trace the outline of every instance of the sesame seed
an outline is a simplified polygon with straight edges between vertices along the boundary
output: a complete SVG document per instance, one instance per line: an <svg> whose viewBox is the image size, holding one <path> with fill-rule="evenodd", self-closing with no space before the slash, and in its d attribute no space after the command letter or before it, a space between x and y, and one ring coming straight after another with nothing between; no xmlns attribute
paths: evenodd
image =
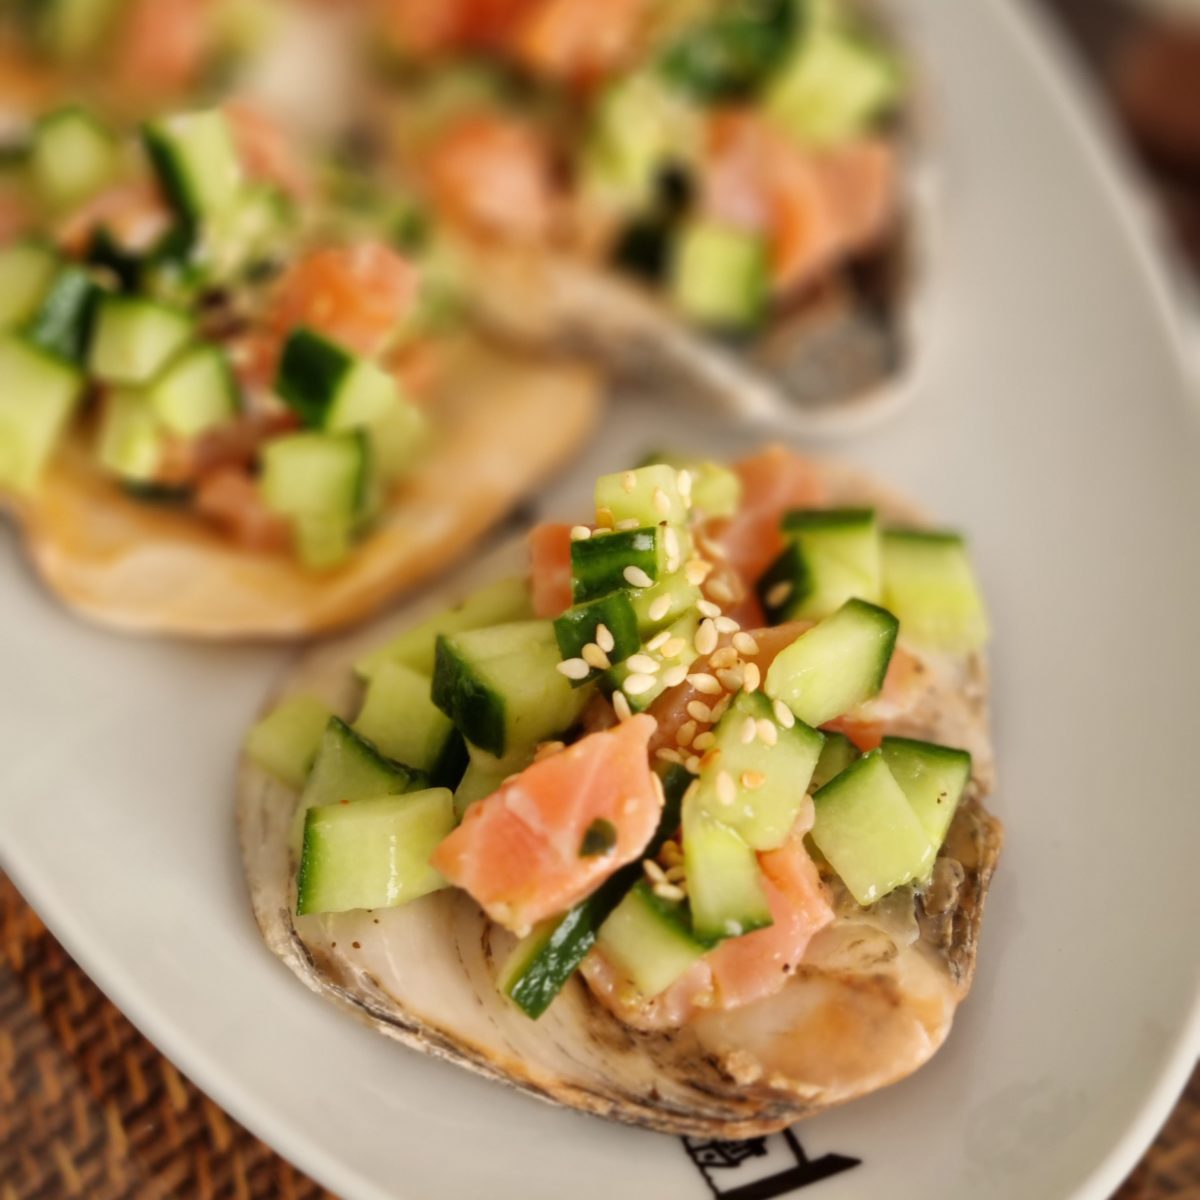
<svg viewBox="0 0 1200 1200"><path fill-rule="evenodd" d="M664 882L655 885L653 888L654 894L661 899L669 901L683 901L686 897L686 892L676 884Z"/></svg>
<svg viewBox="0 0 1200 1200"><path fill-rule="evenodd" d="M598 507L596 515L596 524L600 528L612 529L614 524L614 517L612 511L606 507Z"/></svg>
<svg viewBox="0 0 1200 1200"><path fill-rule="evenodd" d="M719 747L713 746L703 753L700 759L700 765L702 770L711 770L720 759L722 753Z"/></svg>
<svg viewBox="0 0 1200 1200"><path fill-rule="evenodd" d="M640 673L635 673L628 676L623 685L623 690L627 695L632 697L644 694L653 688L656 681L651 675Z"/></svg>
<svg viewBox="0 0 1200 1200"><path fill-rule="evenodd" d="M646 650L652 652L657 651L664 647L671 637L669 630L662 630L646 643Z"/></svg>
<svg viewBox="0 0 1200 1200"><path fill-rule="evenodd" d="M757 691L761 683L761 671L757 664L752 662L745 664L743 675L743 685L744 690L751 693Z"/></svg>
<svg viewBox="0 0 1200 1200"><path fill-rule="evenodd" d="M623 577L627 583L634 587L642 588L652 586L653 582L644 569L634 565L631 565L624 568L623 573Z"/></svg>
<svg viewBox="0 0 1200 1200"><path fill-rule="evenodd" d="M681 849L677 842L669 838L663 845L660 852L660 856L669 866L673 866L682 863L683 857Z"/></svg>
<svg viewBox="0 0 1200 1200"><path fill-rule="evenodd" d="M695 721L689 720L681 725L677 731L676 736L676 741L679 746L685 748L689 746L696 734L697 728Z"/></svg>
<svg viewBox="0 0 1200 1200"><path fill-rule="evenodd" d="M767 777L761 772L753 770L747 770L742 773L741 777L741 782L744 788L748 790L756 790L764 785Z"/></svg>
<svg viewBox="0 0 1200 1200"><path fill-rule="evenodd" d="M707 673L694 673L687 676L687 681L698 691L705 694L718 695L722 690L721 685L716 677Z"/></svg>
<svg viewBox="0 0 1200 1200"><path fill-rule="evenodd" d="M778 738L778 728L773 722L765 718L758 719L757 726L758 736L766 745L771 746L776 745Z"/></svg>
<svg viewBox="0 0 1200 1200"><path fill-rule="evenodd" d="M690 584L697 586L703 583L712 569L712 564L700 559L690 559L684 568L685 577Z"/></svg>
<svg viewBox="0 0 1200 1200"><path fill-rule="evenodd" d="M539 762L565 749L565 744L561 741L548 741L539 744L536 748L534 759L535 762Z"/></svg>
<svg viewBox="0 0 1200 1200"><path fill-rule="evenodd" d="M716 783L717 798L722 805L728 806L733 804L736 800L736 785L731 775L726 771L720 771L717 776Z"/></svg>
<svg viewBox="0 0 1200 1200"><path fill-rule="evenodd" d="M717 629L710 618L707 618L700 623L694 638L694 645L696 652L700 655L709 655L716 648L718 637Z"/></svg>
<svg viewBox="0 0 1200 1200"><path fill-rule="evenodd" d="M652 497L652 501L654 509L660 516L665 517L669 516L671 509L671 503L669 498L665 492L661 487L656 487L653 492Z"/></svg>
<svg viewBox="0 0 1200 1200"><path fill-rule="evenodd" d="M665 794L661 778L657 774L652 772L651 779L660 808L665 805ZM637 806L637 802L635 798L633 801L626 801L626 805L632 804L635 809Z"/></svg>
<svg viewBox="0 0 1200 1200"><path fill-rule="evenodd" d="M616 530L621 531L630 531L641 527L641 522L636 518L625 518L617 522L615 526Z"/></svg>
<svg viewBox="0 0 1200 1200"><path fill-rule="evenodd" d="M681 469L678 473L677 478L677 488L681 496L686 499L690 499L692 492L692 488L693 482L691 472L685 469Z"/></svg>
<svg viewBox="0 0 1200 1200"><path fill-rule="evenodd" d="M717 676L722 686L726 690L733 692L740 690L743 684L743 674L740 668L730 668L718 671Z"/></svg>
<svg viewBox="0 0 1200 1200"><path fill-rule="evenodd" d="M700 770L701 762L699 756L692 754L685 762L684 766L691 774L698 774Z"/></svg>
<svg viewBox="0 0 1200 1200"><path fill-rule="evenodd" d="M719 606L709 600L701 599L697 601L696 607L703 616L714 618L721 616L721 610Z"/></svg>
<svg viewBox="0 0 1200 1200"><path fill-rule="evenodd" d="M731 646L721 647L710 656L709 661L710 666L715 669L729 668L738 664L738 654Z"/></svg>
<svg viewBox="0 0 1200 1200"><path fill-rule="evenodd" d="M581 656L586 664L594 668L602 670L610 667L611 663L606 653L594 641L584 645L581 652Z"/></svg>
<svg viewBox="0 0 1200 1200"><path fill-rule="evenodd" d="M649 675L657 674L661 664L648 655L641 652L630 657L627 661L627 666L631 672Z"/></svg>
<svg viewBox="0 0 1200 1200"><path fill-rule="evenodd" d="M786 602L793 592L793 584L787 580L774 584L767 592L764 598L768 607L773 608L781 607Z"/></svg>
<svg viewBox="0 0 1200 1200"><path fill-rule="evenodd" d="M654 883L666 883L666 878L665 873L658 863L648 858L643 860L642 865L645 873Z"/></svg>
<svg viewBox="0 0 1200 1200"><path fill-rule="evenodd" d="M722 604L732 604L736 598L728 582L723 577L715 576L706 581L706 586L709 596Z"/></svg>
<svg viewBox="0 0 1200 1200"><path fill-rule="evenodd" d="M700 547L708 557L727 560L729 555L723 546L709 538L701 538L699 542Z"/></svg>
<svg viewBox="0 0 1200 1200"><path fill-rule="evenodd" d="M592 531L587 525L574 525L570 531L570 541L579 541L588 540L592 535Z"/></svg>
<svg viewBox="0 0 1200 1200"><path fill-rule="evenodd" d="M720 720L728 709L732 699L732 694L725 694L712 708L711 720L715 723Z"/></svg>
<svg viewBox="0 0 1200 1200"><path fill-rule="evenodd" d="M743 655L752 656L757 655L759 651L759 647L757 642L750 633L742 632L737 632L732 639L732 644L737 651Z"/></svg>
<svg viewBox="0 0 1200 1200"><path fill-rule="evenodd" d="M648 614L651 620L658 621L662 619L669 613L671 606L671 597L668 595L663 595L656 598L651 604L648 609Z"/></svg>
<svg viewBox="0 0 1200 1200"><path fill-rule="evenodd" d="M687 644L684 638L676 636L672 636L661 646L661 653L664 658L676 658L687 648Z"/></svg>
<svg viewBox="0 0 1200 1200"><path fill-rule="evenodd" d="M686 875L686 868L681 864L669 866L665 873L667 880L672 883L678 883L685 879Z"/></svg>
<svg viewBox="0 0 1200 1200"><path fill-rule="evenodd" d="M609 653L613 651L615 647L615 640L613 635L605 624L601 623L597 625L595 632L595 639L596 643L605 653Z"/></svg>
<svg viewBox="0 0 1200 1200"><path fill-rule="evenodd" d="M671 688L675 687L684 682L687 672L687 667L682 664L678 664L669 668L663 672L660 678L666 687Z"/></svg>
<svg viewBox="0 0 1200 1200"><path fill-rule="evenodd" d="M738 622L732 618L727 616L722 616L715 619L715 622L718 632L722 634L732 634L736 633L740 630L740 626Z"/></svg>
<svg viewBox="0 0 1200 1200"><path fill-rule="evenodd" d="M583 680L590 672L589 664L582 658L570 658L557 664L556 669L567 678L573 680Z"/></svg>
<svg viewBox="0 0 1200 1200"><path fill-rule="evenodd" d="M757 733L757 726L754 718L747 716L744 720L740 732L740 742L744 745L749 745L756 739Z"/></svg>
<svg viewBox="0 0 1200 1200"><path fill-rule="evenodd" d="M663 541L667 556L667 568L669 572L673 572L679 568L681 552L678 535L675 529L671 527L667 527L664 534Z"/></svg>
<svg viewBox="0 0 1200 1200"><path fill-rule="evenodd" d="M656 750L655 755L659 760L682 765L683 757L677 750L667 747L663 747Z"/></svg>
<svg viewBox="0 0 1200 1200"><path fill-rule="evenodd" d="M694 718L697 722L707 723L711 722L711 711L707 705L698 700L694 700L687 703L686 710L688 715Z"/></svg>
<svg viewBox="0 0 1200 1200"><path fill-rule="evenodd" d="M632 712L627 698L620 690L613 692L612 701L613 707L619 722L624 722L628 720L632 717Z"/></svg>
<svg viewBox="0 0 1200 1200"><path fill-rule="evenodd" d="M637 483L637 478L636 473L632 470L627 470L622 475L621 484L623 489L627 494L631 493L635 490Z"/></svg>
<svg viewBox="0 0 1200 1200"><path fill-rule="evenodd" d="M716 737L714 733L710 731L706 731L695 738L693 744L693 749L700 752L706 751L712 748L716 742Z"/></svg>
<svg viewBox="0 0 1200 1200"><path fill-rule="evenodd" d="M786 729L794 727L796 719L793 713L787 705L780 698L773 701L773 710L775 718L779 725Z"/></svg>

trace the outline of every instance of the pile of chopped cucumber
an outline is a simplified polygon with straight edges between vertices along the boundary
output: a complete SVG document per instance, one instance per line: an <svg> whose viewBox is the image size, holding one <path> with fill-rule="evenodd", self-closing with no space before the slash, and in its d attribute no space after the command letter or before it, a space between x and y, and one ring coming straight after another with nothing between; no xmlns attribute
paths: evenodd
<svg viewBox="0 0 1200 1200"><path fill-rule="evenodd" d="M250 177L243 168L228 119L220 109L183 113L147 121L137 139L119 138L90 113L72 106L46 116L33 127L19 164L24 184L47 214L47 236L29 236L0 248L0 487L28 494L36 489L50 458L77 418L95 411L95 419L77 422L103 471L141 497L176 483L163 472L170 451L236 424L247 405L234 363L237 331L251 326L272 278L312 241L292 200L280 188ZM424 419L393 376L376 363L304 327L285 334L271 395L255 398L284 416L275 434L259 441L254 462L254 486L263 505L289 525L295 554L306 567L323 570L342 562L375 514L387 487L408 468L424 437ZM168 201L169 218L152 220L143 241L99 223L69 254L48 236L113 187L157 189ZM397 315L397 340L413 334L405 315Z"/></svg>
<svg viewBox="0 0 1200 1200"><path fill-rule="evenodd" d="M607 696L615 720L626 720L675 686L694 688L691 731L654 757L665 797L661 821L638 860L617 868L586 898L523 937L501 973L498 986L530 1017L539 1017L597 943L642 995L655 997L714 945L773 923L758 855L785 845L811 795L815 815L808 842L857 905L871 905L901 886L924 887L971 776L971 757L963 750L891 735L865 754L842 731L821 728L879 696L899 636L916 652L971 653L987 638L985 614L963 542L951 533L882 529L872 509L788 511L780 524L787 546L759 584L772 623L799 621L796 636L760 671L758 644L702 592L706 521L736 513L741 485L733 471L714 463L658 456L644 466L599 478L594 522L570 530L572 605L554 619L535 619L526 582L503 579L364 656L354 666L364 688L357 716L348 724L310 696L292 696L268 714L250 734L245 749L253 762L299 794L293 845L299 857L297 913L308 914L399 905L446 885L429 866L430 854L467 811L532 762L541 743L574 737L584 708ZM662 886L662 877L643 867L666 847L682 858L684 886Z"/></svg>
<svg viewBox="0 0 1200 1200"><path fill-rule="evenodd" d="M854 139L880 127L896 109L904 87L897 54L857 17L845 0L735 0L683 28L651 61L611 82L592 108L581 163L581 186L596 205L620 216L624 230L614 251L617 264L666 284L678 312L699 325L733 331L753 329L763 321L771 304L767 236L717 221L695 211L691 202L705 153L707 114L718 106L759 112L796 144L818 150Z"/></svg>

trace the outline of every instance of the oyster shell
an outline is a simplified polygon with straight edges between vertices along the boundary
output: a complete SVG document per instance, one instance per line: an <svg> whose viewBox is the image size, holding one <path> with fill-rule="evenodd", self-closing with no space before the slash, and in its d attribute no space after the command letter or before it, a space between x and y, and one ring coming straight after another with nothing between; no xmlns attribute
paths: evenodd
<svg viewBox="0 0 1200 1200"><path fill-rule="evenodd" d="M427 406L438 434L430 449L394 493L383 515L343 568L322 575L308 572L287 556L243 551L196 518L128 498L98 471L84 446L71 443L56 457L37 492L31 497L0 496L22 528L28 553L43 582L69 606L100 623L128 630L209 638L298 637L353 622L450 563L574 452L593 427L600 405L600 382L592 370L576 362L523 359L473 341L459 353Z"/></svg>
<svg viewBox="0 0 1200 1200"><path fill-rule="evenodd" d="M293 914L295 865L287 844L296 795L245 761L241 766L237 816L244 864L257 919L268 945L304 983L405 1045L453 1062L543 1099L671 1134L734 1138L763 1134L897 1080L923 1064L943 1042L971 982L986 894L1001 845L1001 827L982 805L994 775L987 721L985 664L978 655L963 664L941 664L912 721L912 732L971 748L976 769L924 898L905 891L866 911L843 901L838 919L814 940L801 968L777 995L736 1011L710 1013L673 1032L642 1033L621 1023L574 977L540 1021L531 1021L498 992L495 974L513 942L463 893L445 890L398 909L296 918ZM284 688L319 695L344 714L351 712L359 690L349 667L355 656L390 631L377 627L307 655ZM829 469L835 500L879 504L892 519L913 521L913 510L851 472ZM474 567L463 587L522 564L521 546L513 544ZM408 625L419 612L394 617L386 625Z"/></svg>

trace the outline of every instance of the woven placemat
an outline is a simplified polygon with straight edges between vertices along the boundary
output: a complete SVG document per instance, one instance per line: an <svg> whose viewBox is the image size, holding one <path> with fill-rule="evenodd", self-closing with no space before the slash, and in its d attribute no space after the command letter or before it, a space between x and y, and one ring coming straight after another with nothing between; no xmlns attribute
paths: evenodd
<svg viewBox="0 0 1200 1200"><path fill-rule="evenodd" d="M52 937L9 880L0 875L0 1200L51 1200L76 1196L94 1200L198 1198L202 1200L332 1200L331 1196L237 1124L181 1075L108 1001ZM1118 1200L1200 1200L1200 1070L1158 1140L1119 1193Z"/></svg>

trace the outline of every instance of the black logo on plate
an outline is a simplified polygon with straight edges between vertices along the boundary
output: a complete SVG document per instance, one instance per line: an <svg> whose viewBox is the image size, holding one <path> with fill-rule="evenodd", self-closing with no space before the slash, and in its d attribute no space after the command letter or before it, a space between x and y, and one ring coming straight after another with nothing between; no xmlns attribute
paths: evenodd
<svg viewBox="0 0 1200 1200"><path fill-rule="evenodd" d="M723 1141L686 1137L682 1139L687 1154L699 1169L716 1200L774 1200L860 1165L861 1159L835 1154L828 1154L814 1160L809 1159L795 1134L788 1128L780 1134L740 1141Z"/></svg>

